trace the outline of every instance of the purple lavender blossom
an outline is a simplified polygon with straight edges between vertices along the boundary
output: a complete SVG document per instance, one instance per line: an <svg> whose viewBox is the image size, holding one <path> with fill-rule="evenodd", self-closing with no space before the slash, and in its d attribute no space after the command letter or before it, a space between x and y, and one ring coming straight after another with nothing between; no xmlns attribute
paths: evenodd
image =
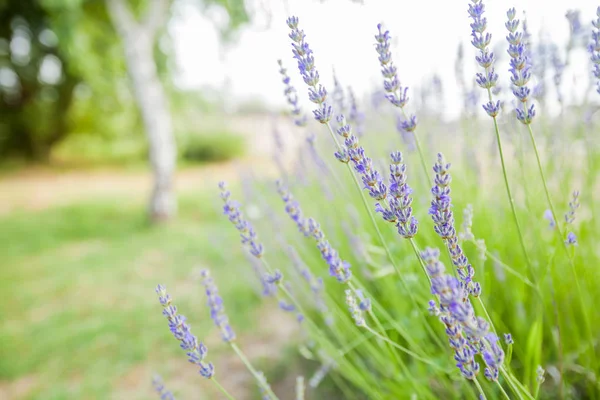
<svg viewBox="0 0 600 400"><path fill-rule="evenodd" d="M299 230L304 236L308 237L310 233L307 222L303 215L300 205L293 197L289 191L288 191L283 182L278 180L276 183L278 192L280 196L285 203L285 211L296 224Z"/></svg>
<svg viewBox="0 0 600 400"><path fill-rule="evenodd" d="M321 253L322 257L327 263L329 266L329 272L331 276L336 278L339 282L344 283L348 281L351 278L352 274L350 270L351 266L348 262L341 259L338 253L330 244L326 239L324 234L319 225L313 218L308 218L308 225L312 236L317 242L317 246Z"/></svg>
<svg viewBox="0 0 600 400"><path fill-rule="evenodd" d="M295 269L306 282L311 290L312 294L311 298L314 302L314 306L322 315L326 324L329 326L333 325L333 318L323 296L324 288L324 283L321 277L315 277L303 262L298 254L292 246L287 246L289 256Z"/></svg>
<svg viewBox="0 0 600 400"><path fill-rule="evenodd" d="M486 367L484 371L484 374L487 379L491 381L497 381L499 376L499 370L502 365L504 361L504 352L498 343L498 339L496 335L491 333L486 336L487 344L484 348L482 354Z"/></svg>
<svg viewBox="0 0 600 400"><path fill-rule="evenodd" d="M283 67L283 64L281 60L278 60L278 64L280 68L279 71L282 77L282 81L285 87L284 94L288 103L291 107L292 114L294 117L294 122L297 126L301 127L305 126L307 122L307 118L304 114L298 102L299 101L296 89L291 85L291 79L287 73L287 69Z"/></svg>
<svg viewBox="0 0 600 400"><path fill-rule="evenodd" d="M202 283L205 288L205 292L207 296L207 304L210 310L210 314L215 324L221 331L223 341L227 342L231 342L235 340L236 336L229 323L229 321L224 308L223 301L219 294L218 289L213 279L210 275L210 271L206 269L201 271Z"/></svg>
<svg viewBox="0 0 600 400"><path fill-rule="evenodd" d="M592 42L588 48L591 55L591 60L594 64L593 71L594 76L598 80L597 85L597 92L600 93L600 7L598 7L596 13L597 19L591 22L594 28L592 31Z"/></svg>
<svg viewBox="0 0 600 400"><path fill-rule="evenodd" d="M531 77L531 64L525 36L525 22L523 32L518 32L519 20L515 19L516 10L512 7L507 13L508 20L505 25L509 33L506 38L509 44L508 53L511 57L510 64L511 81L514 87L513 93L520 104L516 108L517 119L525 125L529 125L535 116L535 108L533 104L528 107L527 103L531 94L531 90L526 86Z"/></svg>
<svg viewBox="0 0 600 400"><path fill-rule="evenodd" d="M319 225L313 218L305 219L302 217L302 213L298 203L294 203L293 213L287 212L298 226L301 231L307 236L312 236L317 242L317 246L321 253L323 259L328 263L329 267L330 275L337 278L339 282L345 283L351 278L350 264L340 258L336 250L331 247ZM282 194L282 198L286 204L286 211L293 198L286 188L280 182L278 185L278 191Z"/></svg>
<svg viewBox="0 0 600 400"><path fill-rule="evenodd" d="M152 380L152 383L156 392L160 395L160 399L163 400L175 400L175 398L173 394L168 390L165 387L161 377L159 375L155 375Z"/></svg>
<svg viewBox="0 0 600 400"><path fill-rule="evenodd" d="M553 216L552 212L550 209L546 209L543 216L547 221L548 219L549 227L552 229L556 227L556 223Z"/></svg>
<svg viewBox="0 0 600 400"><path fill-rule="evenodd" d="M498 76L495 72L494 68L495 54L489 50L489 45L491 41L492 35L486 31L487 25L487 20L483 15L485 11L485 6L481 0L473 0L469 7L468 12L472 22L470 26L472 30L471 34L472 38L471 44L480 51L476 58L476 62L484 69L484 73L476 73L476 83L481 87L489 91L497 85ZM490 101L483 105L484 110L492 117L496 117L500 110L500 101L493 102L490 97Z"/></svg>
<svg viewBox="0 0 600 400"><path fill-rule="evenodd" d="M429 211L434 223L434 230L444 241L451 256L453 265L456 267L461 283L470 294L475 296L479 296L481 289L479 285L473 281L475 271L461 248L455 227L450 194L450 184L452 179L449 171L451 164L445 161L443 155L439 152L437 161L433 168L435 174L434 181L434 185L431 191L433 197Z"/></svg>
<svg viewBox="0 0 600 400"><path fill-rule="evenodd" d="M571 224L574 222L575 218L576 211L579 207L580 206L579 201L579 191L574 191L572 195L572 199L569 203L569 210L565 215L565 221L567 224Z"/></svg>
<svg viewBox="0 0 600 400"><path fill-rule="evenodd" d="M316 70L313 52L305 41L306 36L303 30L298 29L298 25L299 21L297 17L289 17L286 22L291 31L289 37L292 41L293 52L294 56L298 63L298 67L304 81L309 87L309 99L319 107L313 111L315 119L321 123L326 124L331 120L333 113L332 107L326 103L327 92L323 85L319 84L320 77L318 71Z"/></svg>
<svg viewBox="0 0 600 400"><path fill-rule="evenodd" d="M471 380L475 379L479 371L479 365L475 359L482 338L488 331L479 331L477 336L470 337L464 330L465 326L469 327L473 326L485 328L485 324L480 324L471 312L470 303L457 279L445 273L445 267L439 260L439 250L427 248L420 254L426 265L426 270L431 279L431 292L438 298L439 307L433 299L429 304L430 312L438 317L445 326L450 346L454 351L454 358L460 371L464 377ZM468 305L467 307L457 307L463 304Z"/></svg>
<svg viewBox="0 0 600 400"><path fill-rule="evenodd" d="M363 316L363 310L357 302L357 298L350 288L345 290L346 298L346 303L354 321L357 326L362 327L367 326Z"/></svg>
<svg viewBox="0 0 600 400"><path fill-rule="evenodd" d="M247 246L251 254L259 259L264 253L264 249L262 244L258 241L258 237L252 225L246 220L244 218L240 210L240 205L237 201L231 200L231 193L227 190L225 182L219 182L219 187L221 190L221 197L224 202L223 212L240 233L241 241L242 244Z"/></svg>
<svg viewBox="0 0 600 400"><path fill-rule="evenodd" d="M578 245L576 236L573 232L569 232L567 235L567 239L565 241L566 244L571 245Z"/></svg>
<svg viewBox="0 0 600 400"><path fill-rule="evenodd" d="M514 341L511 334L509 333L505 333L504 336L505 343L507 346L510 345L514 344Z"/></svg>
<svg viewBox="0 0 600 400"><path fill-rule="evenodd" d="M583 32L583 27L581 23L580 16L580 10L568 10L565 16L567 19L569 24L571 35L573 37L581 35Z"/></svg>
<svg viewBox="0 0 600 400"><path fill-rule="evenodd" d="M199 371L202 376L210 380L214 374L214 368L212 363L205 363L204 359L207 353L207 349L205 345L197 340L196 336L193 335L189 326L186 322L186 317L177 313L177 307L171 304L172 300L165 287L161 285L157 285L156 290L159 297L159 301L163 307L163 314L167 319L169 324L169 328L174 337L180 341L180 346L186 353L190 362L200 367Z"/></svg>
<svg viewBox="0 0 600 400"><path fill-rule="evenodd" d="M375 48L379 56L378 57L381 67L381 73L384 79L383 83L384 89L387 93L386 98L395 106L403 110L409 99L407 95L408 87L402 87L397 75L397 68L394 66L390 49L391 43L391 36L388 30L382 31L382 24L377 24L378 34L375 36L376 44ZM416 129L417 121L415 115L410 115L405 121L401 121L399 126L403 131L412 132Z"/></svg>
<svg viewBox="0 0 600 400"><path fill-rule="evenodd" d="M343 115L338 115L337 120L339 127L336 132L345 140L340 154L336 153L336 157L341 161L340 156L345 155L347 162L351 162L355 170L359 175L364 185L364 189L368 190L371 197L377 200L382 200L386 198L387 188L380 173L374 168L372 160L367 156L363 147L359 145L359 140L352 132L351 126L347 122Z"/></svg>
<svg viewBox="0 0 600 400"><path fill-rule="evenodd" d="M375 210L382 215L383 219L389 222L394 223L400 235L405 238L411 238L416 235L418 228L418 223L416 219L412 214L412 196L411 198L412 190L407 183L406 166L403 162L402 153L398 152L391 153L390 176L387 202L382 203L377 203Z"/></svg>
<svg viewBox="0 0 600 400"><path fill-rule="evenodd" d="M364 135L364 125L365 117L364 113L359 110L357 104L356 98L354 92L351 87L347 88L349 100L349 107L348 120L355 128L356 136L360 138Z"/></svg>

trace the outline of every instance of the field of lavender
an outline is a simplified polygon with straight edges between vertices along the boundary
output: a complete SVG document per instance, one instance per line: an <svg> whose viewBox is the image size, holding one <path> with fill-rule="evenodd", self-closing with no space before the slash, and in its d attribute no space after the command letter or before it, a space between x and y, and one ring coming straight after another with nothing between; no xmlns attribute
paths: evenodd
<svg viewBox="0 0 600 400"><path fill-rule="evenodd" d="M299 333L298 354L321 365L298 376L296 393L271 390L268 376L259 371L236 342L235 327L227 318L228 303L218 294L219 281L207 270L201 272L211 316L226 342L251 372L263 399L318 399L321 380L333 381L343 399L594 399L600 396L599 365L600 315L596 308L600 278L598 267L597 173L600 169L596 132L600 123L595 108L600 87L580 103L565 105L560 99L560 76L574 42L544 58L513 9L507 11L506 28L504 49L510 57L507 69L496 66L482 0L469 3L473 48L461 50L463 59L475 59L479 67L475 78L477 93L464 84L466 110L459 122L445 123L436 114L414 106L407 87L401 86L390 49L391 33L381 26L374 29L375 56L380 60L383 92L370 106L358 105L351 92L337 84L328 92L320 81L318 56L309 47L315 39L295 16L288 19L294 61L280 63L283 84L298 134L307 138L295 160L278 160L280 179L276 182L246 176L240 187L219 184L226 219L237 229L266 302L278 303L280 312L295 315ZM158 286L157 293L170 329L187 356L226 398L233 399L225 383L228 371L219 368L183 316L187 310L177 307L178 288ZM578 31L589 42L591 83L600 78L600 9L589 29L570 17L573 38ZM556 115L546 113L545 98L558 95L562 111ZM307 93L314 108L305 114L298 99ZM163 398L171 398L168 380L156 385ZM284 66L298 63L301 80L293 69ZM398 133L390 133L397 118ZM222 243L224 249L240 244Z"/></svg>

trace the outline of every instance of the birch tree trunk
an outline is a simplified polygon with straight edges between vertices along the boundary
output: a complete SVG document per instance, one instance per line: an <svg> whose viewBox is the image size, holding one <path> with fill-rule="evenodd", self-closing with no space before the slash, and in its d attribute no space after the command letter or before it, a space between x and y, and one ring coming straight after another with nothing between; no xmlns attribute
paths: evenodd
<svg viewBox="0 0 600 400"><path fill-rule="evenodd" d="M135 98L142 117L144 127L149 144L149 155L154 177L153 188L148 211L152 220L157 221L168 219L176 214L177 207L173 187L173 181L176 164L176 149L171 116L167 99L161 82L159 78L153 54L154 46L157 32L164 23L168 12L169 0L149 0L149 8L144 18L138 22L124 0L106 0L109 14L114 25L122 40L125 53L125 58Z"/></svg>

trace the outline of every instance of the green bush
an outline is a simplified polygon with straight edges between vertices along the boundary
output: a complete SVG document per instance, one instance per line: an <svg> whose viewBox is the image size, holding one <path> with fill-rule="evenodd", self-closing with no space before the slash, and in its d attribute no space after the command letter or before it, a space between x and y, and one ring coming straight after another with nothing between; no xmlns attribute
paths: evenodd
<svg viewBox="0 0 600 400"><path fill-rule="evenodd" d="M183 160L193 162L209 162L229 160L243 155L245 148L245 140L240 135L224 131L223 132L197 133L198 132L191 133L179 138L180 155Z"/></svg>

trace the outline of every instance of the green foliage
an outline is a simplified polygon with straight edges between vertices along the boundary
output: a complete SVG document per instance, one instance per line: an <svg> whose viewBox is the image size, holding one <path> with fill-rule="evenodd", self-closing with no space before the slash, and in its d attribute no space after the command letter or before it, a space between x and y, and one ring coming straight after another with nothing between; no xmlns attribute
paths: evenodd
<svg viewBox="0 0 600 400"><path fill-rule="evenodd" d="M0 336L0 379L3 383L28 376L27 399L102 398L148 399L153 395L151 384L152 371L187 370L190 366L170 334L154 292L157 283L162 282L175 293L177 304L188 317L196 335L205 338L216 335L212 321L204 316L204 296L199 283L193 279L193 269L199 265L211 266L223 296L229 304L229 315L242 336L250 328L259 296L244 282L229 279L233 266L243 262L242 254L235 249L227 255L215 250L214 240L236 240L236 234L221 226L221 217L210 201L215 194L195 193L179 199L181 219L159 229L147 224L143 202L129 199L101 199L35 212L20 212L0 218L0 239L4 246L0 259L0 290L3 294L0 310L3 320ZM141 372L140 382L132 381L137 388L132 395L131 380L122 381L126 374ZM211 342L211 359L221 358L222 350L217 340ZM196 230L201 225L207 230Z"/></svg>
<svg viewBox="0 0 600 400"><path fill-rule="evenodd" d="M191 162L210 162L230 160L243 155L245 147L244 138L237 134L225 131L213 131L207 132L189 133L185 135L180 135L178 141L182 159Z"/></svg>

